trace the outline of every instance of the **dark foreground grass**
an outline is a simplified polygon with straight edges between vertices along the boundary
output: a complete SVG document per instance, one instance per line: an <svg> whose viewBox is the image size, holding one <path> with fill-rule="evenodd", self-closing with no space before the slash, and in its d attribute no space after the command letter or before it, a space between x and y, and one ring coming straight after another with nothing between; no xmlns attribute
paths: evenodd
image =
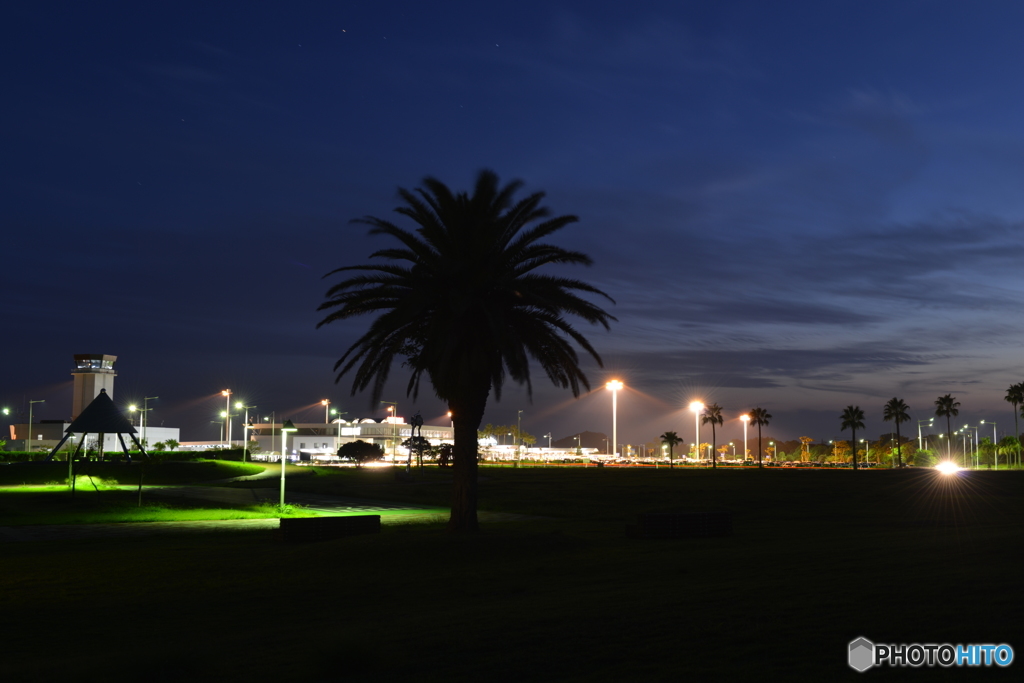
<svg viewBox="0 0 1024 683"><path fill-rule="evenodd" d="M476 681L864 680L846 666L846 644L860 634L877 642L1009 643L1020 649L1022 594L1017 556L1023 529L1024 478L1014 473L976 473L951 481L920 472L677 472L484 470L484 507L546 515L542 520L490 525L477 538L452 537L439 525L386 527L381 534L310 545L283 545L268 532L188 538L9 544L1 547L0 612L6 616L2 680L62 680L73 676L99 680ZM672 509L730 509L735 514L735 533L731 538L647 541L625 539L622 526L637 512ZM1019 663L1006 670L881 669L862 676L890 680L1015 679ZM358 474L333 486L372 488L375 498L447 495L430 480L400 482Z"/></svg>

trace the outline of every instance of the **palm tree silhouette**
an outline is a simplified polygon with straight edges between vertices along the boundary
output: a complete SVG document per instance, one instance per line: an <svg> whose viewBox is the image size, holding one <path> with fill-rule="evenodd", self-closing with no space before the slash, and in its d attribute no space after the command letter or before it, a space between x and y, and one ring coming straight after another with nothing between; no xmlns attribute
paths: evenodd
<svg viewBox="0 0 1024 683"><path fill-rule="evenodd" d="M758 468L763 467L762 462L762 436L761 427L768 425L773 416L768 413L766 409L759 407L755 407L750 413L751 423L758 426ZM777 460L777 451L775 457Z"/></svg>
<svg viewBox="0 0 1024 683"><path fill-rule="evenodd" d="M674 446L682 442L682 437L681 439L675 431L668 431L660 436L660 440L667 445L668 445L670 458L670 468L674 468L674 463L673 452Z"/></svg>
<svg viewBox="0 0 1024 683"><path fill-rule="evenodd" d="M701 417L701 424L711 424L713 434L711 455L713 464L713 469L717 469L716 438L716 431L715 426L724 424L724 419L721 413L721 408L717 403L713 403L705 408L705 412Z"/></svg>
<svg viewBox="0 0 1024 683"><path fill-rule="evenodd" d="M952 460L951 451L951 417L957 416L959 412L958 409L960 405L949 393L945 395L938 397L934 404L937 407L935 412L936 416L947 418L947 457Z"/></svg>
<svg viewBox="0 0 1024 683"><path fill-rule="evenodd" d="M589 256L541 241L579 219L571 215L550 218L539 191L520 200L512 199L523 183L515 180L501 188L497 175L487 169L478 174L472 194L455 193L437 179L427 177L415 192L398 189L402 204L394 211L416 224L415 233L386 220L369 216L353 221L370 226L370 234L391 237L399 243L372 253L370 264L338 268L324 277L345 272L347 278L330 288L318 310L330 312L316 327L368 313L378 314L366 333L353 343L335 365L337 379L354 370L352 393L371 388L373 402L381 398L393 361L400 358L411 373L406 394L416 397L424 374L438 397L446 402L454 423L454 482L449 530L460 532L478 531L477 434L490 393L499 401L506 377L526 386L531 397L530 360L535 360L554 384L579 395L581 387L590 389L573 343L602 365L597 351L567 320L573 317L608 328L614 316L578 295L582 293L612 299L604 292L579 280L534 272L544 266L591 265Z"/></svg>
<svg viewBox="0 0 1024 683"><path fill-rule="evenodd" d="M1018 413L1019 406L1024 403L1024 383L1018 383L1008 387L1005 400L1013 405L1014 410L1015 426L1014 436L1019 438Z"/></svg>
<svg viewBox="0 0 1024 683"><path fill-rule="evenodd" d="M866 428L863 421L865 417L863 410L858 406L854 406L850 405L845 408L840 418L842 420L841 427L841 431L851 429L851 437L853 465L853 469L857 470L856 437L856 430Z"/></svg>
<svg viewBox="0 0 1024 683"><path fill-rule="evenodd" d="M883 421L891 421L895 422L897 438L896 449L897 463L898 467L903 467L903 464L901 455L902 445L899 425L911 419L908 413L909 407L902 399L894 397L885 404L883 411Z"/></svg>

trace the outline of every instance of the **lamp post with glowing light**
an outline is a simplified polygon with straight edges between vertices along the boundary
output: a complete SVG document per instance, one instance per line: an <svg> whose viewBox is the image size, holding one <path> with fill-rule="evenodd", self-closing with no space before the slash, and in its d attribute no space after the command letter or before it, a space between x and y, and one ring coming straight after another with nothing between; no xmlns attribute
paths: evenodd
<svg viewBox="0 0 1024 683"><path fill-rule="evenodd" d="M699 431L700 421L700 416L705 407L703 403L699 401L693 401L689 406L690 410L694 412L695 418L695 451L699 460L701 459Z"/></svg>
<svg viewBox="0 0 1024 683"><path fill-rule="evenodd" d="M31 451L32 426L33 420L33 404L45 402L44 398L39 400L29 400L29 410L28 437L26 441L26 450ZM101 458L103 450L101 444L100 448Z"/></svg>
<svg viewBox="0 0 1024 683"><path fill-rule="evenodd" d="M740 416L740 418L743 423L744 446L743 451L743 459L745 463L748 457L747 440L747 434L748 424L751 419L749 415L745 414Z"/></svg>
<svg viewBox="0 0 1024 683"><path fill-rule="evenodd" d="M242 462L246 462L246 453L249 443L249 431L252 427L249 418L249 409L255 408L258 406L250 406L246 405L242 402L236 402L235 407L239 410L245 409L245 413L243 425L243 437Z"/></svg>
<svg viewBox="0 0 1024 683"><path fill-rule="evenodd" d="M998 467L998 450L997 443L996 422L991 422L993 429L993 452L995 460L994 463L994 467L997 471ZM979 422L983 425L986 424L986 420L982 420Z"/></svg>
<svg viewBox="0 0 1024 683"><path fill-rule="evenodd" d="M392 427L392 465L394 465L397 455L397 436L396 432L397 428L394 419L390 419L389 421ZM380 401L380 403L388 405L387 410L391 418L397 418L397 402L385 401Z"/></svg>
<svg viewBox="0 0 1024 683"><path fill-rule="evenodd" d="M329 416L330 412L329 409L330 403L330 399L324 399L320 402L325 408L325 424L329 424L330 420Z"/></svg>
<svg viewBox="0 0 1024 683"><path fill-rule="evenodd" d="M521 419L523 410L518 410L517 420L516 451L516 466L517 468L519 463L520 457L520 452L523 441L521 431Z"/></svg>
<svg viewBox="0 0 1024 683"><path fill-rule="evenodd" d="M623 383L618 380L612 380L606 383L606 388L612 392L612 409L613 425L611 447L611 455L617 454L617 392L623 388Z"/></svg>
<svg viewBox="0 0 1024 683"><path fill-rule="evenodd" d="M919 449L924 449L923 442L922 428L921 425L927 422L930 428L934 422L934 417L931 418L926 420L918 420L919 442Z"/></svg>
<svg viewBox="0 0 1024 683"><path fill-rule="evenodd" d="M281 474L280 487L280 507L282 513L285 503L285 472L287 445L287 433L297 431L291 420L286 420L282 426L281 430L282 434Z"/></svg>
<svg viewBox="0 0 1024 683"><path fill-rule="evenodd" d="M230 402L230 398L232 394L231 389L222 390L221 395L225 397L226 401L225 420L225 431L224 433L227 447L230 448L231 442Z"/></svg>

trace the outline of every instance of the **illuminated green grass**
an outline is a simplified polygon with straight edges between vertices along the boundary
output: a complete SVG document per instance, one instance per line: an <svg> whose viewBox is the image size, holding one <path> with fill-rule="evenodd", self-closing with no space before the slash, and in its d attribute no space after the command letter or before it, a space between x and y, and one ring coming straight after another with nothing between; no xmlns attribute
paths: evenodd
<svg viewBox="0 0 1024 683"><path fill-rule="evenodd" d="M144 465L136 461L132 463L76 463L76 475L81 476L90 476L124 485L138 485L141 468L145 485L168 485L191 484L257 474L265 470L264 466L238 462L197 460L193 461L171 461ZM60 462L26 462L0 465L0 486L43 485L53 482L66 482L68 475L68 464Z"/></svg>
<svg viewBox="0 0 1024 683"><path fill-rule="evenodd" d="M46 486L42 487L19 487L0 489L0 526L115 523L259 519L285 517L317 516L296 506L288 506L283 515L274 504L256 504L236 508L226 507L212 507L205 503L180 499L154 501L144 493L143 505L139 507L136 492L124 489L78 490L73 497L65 486Z"/></svg>

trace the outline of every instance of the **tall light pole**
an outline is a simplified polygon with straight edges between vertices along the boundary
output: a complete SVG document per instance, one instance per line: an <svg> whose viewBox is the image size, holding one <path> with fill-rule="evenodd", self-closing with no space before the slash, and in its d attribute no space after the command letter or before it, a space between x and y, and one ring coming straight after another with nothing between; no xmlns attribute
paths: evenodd
<svg viewBox="0 0 1024 683"><path fill-rule="evenodd" d="M275 452L276 434L275 436L276 418L276 411L272 411L272 415L270 419L271 425L271 453ZM266 422L268 418L264 415L263 421Z"/></svg>
<svg viewBox="0 0 1024 683"><path fill-rule="evenodd" d="M291 420L286 420L281 429L282 435L281 473L280 486L280 507L282 513L285 505L285 474L287 437L287 433L297 431Z"/></svg>
<svg viewBox="0 0 1024 683"><path fill-rule="evenodd" d="M994 463L994 467L997 471L998 467L998 450L997 443L996 422L991 422L993 430L993 452L995 460ZM979 424L986 424L986 420L981 420Z"/></svg>
<svg viewBox="0 0 1024 683"><path fill-rule="evenodd" d="M144 397L144 405L142 419L142 443L145 448L148 448L147 437L148 417L148 413L151 409L148 408L148 400L156 400L160 397Z"/></svg>
<svg viewBox="0 0 1024 683"><path fill-rule="evenodd" d="M395 463L397 450L396 445L397 438L396 431L396 426L394 420L388 420L392 427L392 466ZM380 403L388 405L387 410L392 418L397 418L397 402L385 401L380 401Z"/></svg>
<svg viewBox="0 0 1024 683"><path fill-rule="evenodd" d="M329 399L324 399L320 402L325 408L325 424L329 424L330 421L329 416L330 412L329 409L330 403L331 403Z"/></svg>
<svg viewBox="0 0 1024 683"><path fill-rule="evenodd" d="M623 383L618 380L612 380L606 383L606 388L612 392L612 419L613 425L611 447L610 455L617 455L617 392L623 388Z"/></svg>
<svg viewBox="0 0 1024 683"><path fill-rule="evenodd" d="M255 408L258 406L250 406L246 405L242 402L236 402L235 407L239 410L245 409L243 427L243 437L242 462L246 462L246 453L249 443L248 432L251 427L249 419L249 409Z"/></svg>
<svg viewBox="0 0 1024 683"><path fill-rule="evenodd" d="M702 459L700 449L701 451L699 434L700 416L704 409L704 404L699 401L693 401L689 406L690 410L694 412L695 418L695 451L699 460Z"/></svg>
<svg viewBox="0 0 1024 683"><path fill-rule="evenodd" d="M552 438L552 434L550 432L543 436L548 439L549 443L548 448L551 449Z"/></svg>
<svg viewBox="0 0 1024 683"><path fill-rule="evenodd" d="M33 419L33 404L45 402L45 398L40 400L29 400L29 413L28 434L28 438L26 442L26 450L31 452L32 427ZM100 448L101 460L102 458L102 444Z"/></svg>
<svg viewBox="0 0 1024 683"><path fill-rule="evenodd" d="M524 411L522 409L518 410L517 423L517 435L516 442L517 440L516 461L517 465L520 458L520 452L523 440L522 441L521 426L521 418Z"/></svg>
<svg viewBox="0 0 1024 683"><path fill-rule="evenodd" d="M227 448L230 448L231 444L231 435L230 408L231 410L230 399L232 393L230 389L222 390L221 395L226 399L225 422L226 426L224 434L225 434L226 444Z"/></svg>
<svg viewBox="0 0 1024 683"><path fill-rule="evenodd" d="M748 424L751 418L748 414L740 415L740 418L743 423L744 444L743 457L744 462L746 462L748 456L747 441L747 436ZM759 460L762 455L759 454ZM757 461L760 463L760 460Z"/></svg>
<svg viewBox="0 0 1024 683"><path fill-rule="evenodd" d="M917 420L918 425L919 437L919 449L924 449L923 442L922 427L920 426L924 423L928 423L929 427L933 426L934 421L934 417L927 420Z"/></svg>

